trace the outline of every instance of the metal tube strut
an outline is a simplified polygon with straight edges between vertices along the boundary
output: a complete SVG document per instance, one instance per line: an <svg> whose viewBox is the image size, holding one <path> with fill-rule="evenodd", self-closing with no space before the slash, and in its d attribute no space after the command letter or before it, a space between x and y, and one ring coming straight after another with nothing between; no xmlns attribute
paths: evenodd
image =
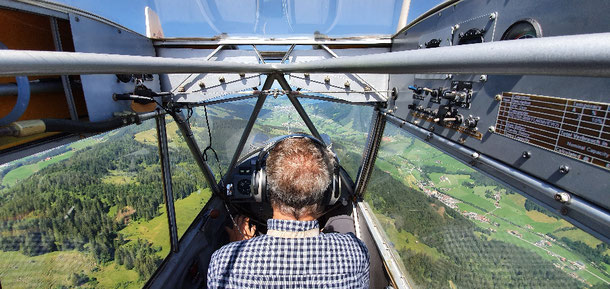
<svg viewBox="0 0 610 289"><path fill-rule="evenodd" d="M324 141L318 131L301 104L297 98L291 93L292 90L290 86L283 75L278 75L277 78L278 82L284 91L285 91L288 98L310 131L313 136L322 142Z"/></svg>
<svg viewBox="0 0 610 289"><path fill-rule="evenodd" d="M184 138L187 145L204 176L211 189L214 194L219 195L220 193L217 182L213 173L211 169L207 163L203 158L201 151L195 139L192 131L190 125L182 112L172 112L172 116L176 122Z"/></svg>
<svg viewBox="0 0 610 289"><path fill-rule="evenodd" d="M91 53L14 50L2 50L0 54L0 76L29 75L68 75L99 74L162 73L225 73L229 72L238 73L243 72L270 73L275 70L270 65L256 64L250 64L222 61L198 61L191 59L185 59L143 56L120 55Z"/></svg>
<svg viewBox="0 0 610 289"><path fill-rule="evenodd" d="M248 121L240 139L237 147L230 164L228 168L228 175L230 175L238 160L244 147L250 133L252 129L260 111L266 99L267 95L263 93L261 93L253 110ZM272 85L275 80L275 75L268 75L263 85L262 90L268 90Z"/></svg>
<svg viewBox="0 0 610 289"><path fill-rule="evenodd" d="M171 168L169 158L168 144L166 130L165 116L158 116L156 119L156 123L161 170L165 205L168 219L170 239L171 248L172 252L178 252L179 249L175 211L172 186Z"/></svg>
<svg viewBox="0 0 610 289"><path fill-rule="evenodd" d="M372 89L372 90L380 99L387 100L387 93L385 96L380 94L380 92L374 88L374 87L358 74L352 74L360 83L365 85ZM322 48L330 54L334 58L339 58L339 56L331 49L327 46L325 45L321 45Z"/></svg>
<svg viewBox="0 0 610 289"><path fill-rule="evenodd" d="M605 242L610 244L610 213L606 210L593 204L571 193L569 203L562 204L555 200L556 195L565 191L537 178L531 176L500 162L431 132L385 112L383 112L386 116L388 121L392 123L441 150L461 161L487 174L498 181L516 189L523 195L550 210L560 214L565 219L587 232Z"/></svg>
<svg viewBox="0 0 610 289"><path fill-rule="evenodd" d="M377 154L381 141L385 127L386 119L384 114L379 109L375 109L375 115L372 120L372 124L367 139L367 144L363 153L362 165L356 182L355 194L359 199L363 196L370 178L372 174Z"/></svg>
<svg viewBox="0 0 610 289"><path fill-rule="evenodd" d="M249 64L228 62L200 61L185 59L88 53L10 50L0 51L0 76L31 75L115 74L120 73L225 73L229 72L274 73L311 72L401 74L440 73L523 75L556 75L602 77L610 77L610 33L589 34L525 39L517 41L503 41L428 49L402 51L288 64Z"/></svg>
<svg viewBox="0 0 610 289"><path fill-rule="evenodd" d="M300 72L319 73L323 72L344 73L416 74L425 73L499 74L510 75L556 75L577 76L610 77L610 33L591 34L525 39L517 41L501 41L467 45L403 51L329 59L283 65L274 65L277 71L285 73Z"/></svg>
<svg viewBox="0 0 610 289"><path fill-rule="evenodd" d="M67 75L62 75L60 76L64 91L69 110L70 115L72 120L78 120L78 114L75 103L69 79ZM57 19L53 17L50 17L50 22L52 34L56 51L63 51L63 47L61 41L61 39Z"/></svg>

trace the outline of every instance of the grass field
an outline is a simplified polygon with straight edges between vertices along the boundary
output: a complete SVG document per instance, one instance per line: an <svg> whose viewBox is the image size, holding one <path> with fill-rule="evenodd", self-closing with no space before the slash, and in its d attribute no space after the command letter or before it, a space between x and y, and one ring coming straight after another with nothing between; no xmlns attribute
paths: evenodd
<svg viewBox="0 0 610 289"><path fill-rule="evenodd" d="M0 278L3 288L53 288L61 286L71 286L69 278L72 273L78 273L83 272L88 275L95 266L95 261L92 257L77 251L64 251L47 253L39 256L29 257L24 255L19 252L4 252L0 251Z"/></svg>
<svg viewBox="0 0 610 289"><path fill-rule="evenodd" d="M135 176L129 175L128 173L117 170L110 170L108 175L103 178L102 177L102 182L110 184L114 184L121 185L125 184L136 183L136 181Z"/></svg>
<svg viewBox="0 0 610 289"><path fill-rule="evenodd" d="M570 267L569 262L562 262L557 256L552 256L549 252L565 257L569 261L581 261L586 264L589 262L577 253L564 247L559 243L554 243L549 247L539 247L533 244L543 239L540 234L548 234L558 229L573 226L565 220L551 217L537 211L526 211L524 207L526 198L518 194L507 194L505 189L498 186L476 186L472 188L462 185L463 182L475 183L468 174L472 169L444 154L418 141L412 146L408 147L408 141L402 140L402 145L393 142L382 144L376 163L377 168L389 173L399 180L413 187L417 180L422 180L418 169L427 166L441 166L447 171L443 173L428 173L435 189L461 201L457 205L459 210L485 215L489 219L490 223L472 220L476 225L482 228L496 230L489 235L479 234L483 237L508 242L527 249L547 260L566 266L563 270L567 273L573 272L588 282L595 284L602 282L599 278L592 275L591 272L606 281L610 281L597 269L589 265L585 268L590 271L582 270L573 271ZM388 217L378 216L379 221L386 219L382 223L387 235L397 248L408 248L412 246L411 237L407 232L398 232ZM555 233L559 238L564 236L574 240L581 240L593 248L602 242L579 229L566 231L560 231ZM487 190L500 193L499 209L494 204L496 200L485 196ZM521 233L521 238L507 232L511 230ZM531 256L523 256L524 260L528 260Z"/></svg>
<svg viewBox="0 0 610 289"><path fill-rule="evenodd" d="M572 240L579 240L593 248L602 243L603 242L594 237L588 234L583 231L578 229L573 229L575 230L561 231L555 233L553 234L561 238L562 237L566 237ZM610 253L607 250L606 254Z"/></svg>
<svg viewBox="0 0 610 289"><path fill-rule="evenodd" d="M375 215L382 226L390 241L394 247L397 251L410 249L416 252L423 253L435 259L441 258L443 256L435 249L430 247L419 241L417 237L410 233L403 230L398 231L396 228L392 219L381 214L375 213Z"/></svg>
<svg viewBox="0 0 610 289"><path fill-rule="evenodd" d="M2 184L6 186L13 186L18 182L25 179L33 174L46 167L52 164L57 163L63 160L70 158L74 153L74 151L69 151L62 154L52 157L48 160L44 160L33 164L22 166L12 170L4 176L2 180Z"/></svg>
<svg viewBox="0 0 610 289"><path fill-rule="evenodd" d="M134 270L127 270L125 266L118 265L114 262L110 262L110 264L106 266L101 266L98 271L89 275L97 279L98 283L97 288L121 288L132 289L141 288L147 280L139 280L138 273Z"/></svg>
<svg viewBox="0 0 610 289"><path fill-rule="evenodd" d="M160 215L148 221L136 221L132 222L126 227L119 232L124 235L126 239L136 240L138 238L151 242L154 246L158 246L162 248L157 254L162 258L166 257L170 249L169 230L164 205L159 208ZM186 198L175 201L176 220L179 238L183 234L211 196L211 192L208 188L199 192L195 192Z"/></svg>
<svg viewBox="0 0 610 289"><path fill-rule="evenodd" d="M161 249L157 254L160 258L164 258L169 254L170 246L168 223L165 208L162 204L159 209L160 215L148 221L133 221L129 225L119 232L125 236L125 238L134 241L139 238L150 242L155 246L161 247ZM125 266L118 265L114 262L108 264L100 267L98 271L90 274L98 280L100 288L113 288L118 285L125 285L120 288L141 288L146 280L138 280L138 274L133 270L127 270ZM179 238L181 237L211 196L211 192L208 188L192 193L189 197L175 201L176 220ZM116 212L116 208L110 210Z"/></svg>
<svg viewBox="0 0 610 289"><path fill-rule="evenodd" d="M177 145L173 142L181 142L183 138L179 134L179 129L177 125L171 118L172 117L167 117L166 120L167 124L166 125L166 130L168 138L168 143L171 145ZM134 139L139 142L144 144L148 144L152 145L157 146L158 142L157 141L157 132L155 127L151 129L147 130L135 134Z"/></svg>
<svg viewBox="0 0 610 289"><path fill-rule="evenodd" d="M105 138L94 137L90 137L85 139L69 144L71 145L67 146L71 148L74 150L78 150L89 147L93 146L101 142L105 141Z"/></svg>
<svg viewBox="0 0 610 289"><path fill-rule="evenodd" d="M73 143L67 146L72 150L52 157L48 160L42 160L34 164L22 166L12 170L6 174L2 180L2 184L6 186L12 186L44 168L52 164L57 163L63 160L70 158L74 153L74 152L97 144L104 141L103 139L94 137L90 137Z"/></svg>

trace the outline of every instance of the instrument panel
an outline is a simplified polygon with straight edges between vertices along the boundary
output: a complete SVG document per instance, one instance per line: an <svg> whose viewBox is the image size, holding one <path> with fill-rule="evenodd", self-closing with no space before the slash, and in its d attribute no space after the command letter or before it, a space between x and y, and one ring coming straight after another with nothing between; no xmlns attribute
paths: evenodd
<svg viewBox="0 0 610 289"><path fill-rule="evenodd" d="M607 78L528 75L410 74L390 75L390 88L397 91L395 100L388 105L393 115L408 122L503 163L509 166L583 198L605 209L610 209L607 194L610 190L610 183L602 180L610 180L610 95L610 83ZM531 38L606 32L610 31L610 24L602 17L588 17L603 9L610 9L610 2L604 1L575 2L564 0L556 1L545 0L536 2L486 1L460 1L432 14L394 37L392 51L424 49L498 41L526 41ZM574 21L575 14L587 21ZM562 7L562 9L540 9L540 7Z"/></svg>

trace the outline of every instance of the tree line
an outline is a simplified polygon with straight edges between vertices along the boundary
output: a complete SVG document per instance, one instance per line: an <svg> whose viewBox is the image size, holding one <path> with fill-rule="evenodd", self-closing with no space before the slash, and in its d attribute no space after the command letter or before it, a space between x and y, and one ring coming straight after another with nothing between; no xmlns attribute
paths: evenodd
<svg viewBox="0 0 610 289"><path fill-rule="evenodd" d="M132 264L142 280L151 276L161 260L155 253L160 249L134 236L133 242L126 243L117 241L119 231L127 225L109 215L110 207L133 209L130 219L146 221L158 216L160 206L163 202L163 194L157 147L139 143L133 139L133 128L117 130L105 143L78 151L70 159L48 166L15 186L4 190L0 208L0 251L19 251L28 256L34 256L54 251L71 250L91 252L98 264L103 264L117 259L117 253L124 264ZM201 173L192 161L192 157L186 147L179 143L171 148L170 157L172 168L174 199L185 198L193 192L207 186ZM115 170L133 176L134 182L123 184L105 182L101 180ZM73 279L82 281L81 275Z"/></svg>
<svg viewBox="0 0 610 289"><path fill-rule="evenodd" d="M577 281L558 269L550 262L524 248L505 242L491 239L487 230L483 230L454 210L395 179L388 173L375 168L365 198L375 211L392 219L397 230L411 233L426 245L437 250L441 256L433 256L424 252L407 249L400 250L399 254L412 280L422 288L449 288L449 280L461 288L583 288L583 284ZM445 208L443 214L439 213L440 206Z"/></svg>

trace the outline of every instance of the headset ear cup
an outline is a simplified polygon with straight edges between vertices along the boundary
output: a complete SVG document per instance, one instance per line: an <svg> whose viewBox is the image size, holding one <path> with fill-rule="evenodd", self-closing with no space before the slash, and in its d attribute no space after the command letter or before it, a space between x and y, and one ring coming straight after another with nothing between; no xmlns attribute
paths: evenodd
<svg viewBox="0 0 610 289"><path fill-rule="evenodd" d="M255 170L253 174L252 173L251 190L251 194L254 199L255 202L261 202L263 201L263 197L261 187L261 176L264 169L265 168L263 168L259 170Z"/></svg>
<svg viewBox="0 0 610 289"><path fill-rule="evenodd" d="M252 174L251 183L251 196L255 199L253 200L257 201L258 183L257 181L258 179L258 170L254 170Z"/></svg>
<svg viewBox="0 0 610 289"><path fill-rule="evenodd" d="M260 189L260 194L261 202L266 202L270 199L268 199L267 180L267 176L266 172L265 167L262 167L259 173L260 174L260 181L259 179L260 185L259 183Z"/></svg>
<svg viewBox="0 0 610 289"><path fill-rule="evenodd" d="M332 188L330 192L329 191L328 205L332 206L333 205L338 201L341 195L341 180L338 174L338 173L335 172L332 177Z"/></svg>

